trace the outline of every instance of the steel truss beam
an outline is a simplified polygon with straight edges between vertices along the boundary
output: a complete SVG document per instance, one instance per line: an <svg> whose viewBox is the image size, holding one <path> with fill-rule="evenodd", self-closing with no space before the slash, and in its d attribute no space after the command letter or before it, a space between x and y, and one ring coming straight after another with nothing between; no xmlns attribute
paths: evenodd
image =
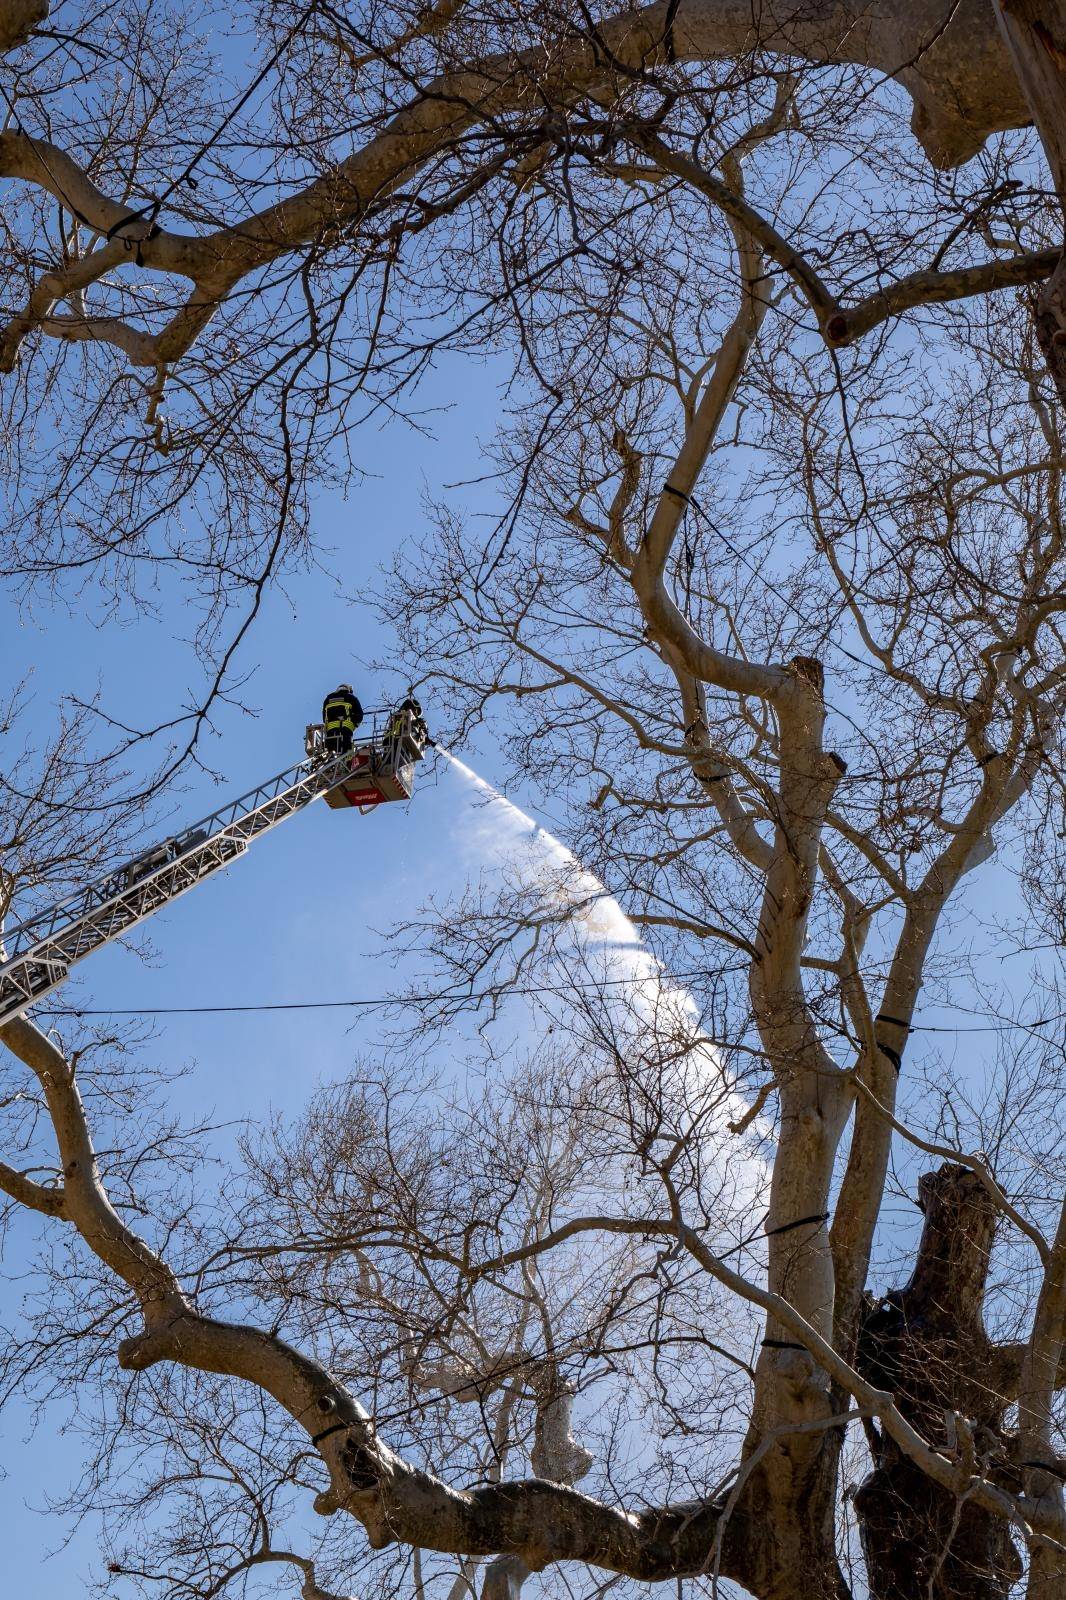
<svg viewBox="0 0 1066 1600"><path fill-rule="evenodd" d="M125 934L183 894L245 853L250 844L347 778L353 761L349 754L326 760L306 761L286 770L216 811L159 848L162 854L175 843L180 853L130 879L145 855L110 873L4 934L0 982L0 1027L62 983L75 963ZM204 835L182 850L181 840ZM381 752L380 740L371 747Z"/></svg>

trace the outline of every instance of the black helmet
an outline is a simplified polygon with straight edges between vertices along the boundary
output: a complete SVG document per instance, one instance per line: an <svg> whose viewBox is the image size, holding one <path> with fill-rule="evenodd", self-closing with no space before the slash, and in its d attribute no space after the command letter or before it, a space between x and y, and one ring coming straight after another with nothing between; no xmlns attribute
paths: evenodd
<svg viewBox="0 0 1066 1600"><path fill-rule="evenodd" d="M421 706L418 700L412 696L408 696L401 704L400 710L413 712L416 716L420 716L422 712Z"/></svg>
<svg viewBox="0 0 1066 1600"><path fill-rule="evenodd" d="M343 683L338 686L338 692L345 692L351 694L353 691L351 684Z"/></svg>

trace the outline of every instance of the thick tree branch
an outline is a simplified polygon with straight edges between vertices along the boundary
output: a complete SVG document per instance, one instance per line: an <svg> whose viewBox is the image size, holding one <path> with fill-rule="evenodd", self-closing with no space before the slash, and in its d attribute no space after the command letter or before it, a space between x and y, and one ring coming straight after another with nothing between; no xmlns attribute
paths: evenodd
<svg viewBox="0 0 1066 1600"><path fill-rule="evenodd" d="M45 1215L58 1218L66 1218L64 1193L62 1187L52 1187L40 1184L24 1173L0 1161L0 1188L16 1202Z"/></svg>
<svg viewBox="0 0 1066 1600"><path fill-rule="evenodd" d="M158 359L169 364L186 351L235 285L248 273L367 214L476 123L514 115L541 116L545 104L562 105L667 61L698 62L762 52L819 63L868 65L902 82L915 99L914 129L935 162L951 165L973 154L992 130L1025 122L1028 114L988 0L962 0L944 21L942 0L911 0L908 6L856 11L842 0L799 10L785 3L763 5L754 30L751 9L739 0L664 0L641 12L607 19L584 38L555 41L516 55L506 55L437 78L395 115L381 133L317 180L239 223L198 238L168 231L155 220L105 196L76 162L55 146L12 129L0 136L0 176L22 178L47 190L79 221L118 242L144 267L190 278L197 290L156 342ZM23 37L40 13L35 5L8 0L9 37ZM797 255L790 266L820 303L824 300L820 281ZM10 366L25 329L9 331L5 359ZM778 250L788 251L752 214L747 220ZM924 284L920 296L933 298L936 286Z"/></svg>

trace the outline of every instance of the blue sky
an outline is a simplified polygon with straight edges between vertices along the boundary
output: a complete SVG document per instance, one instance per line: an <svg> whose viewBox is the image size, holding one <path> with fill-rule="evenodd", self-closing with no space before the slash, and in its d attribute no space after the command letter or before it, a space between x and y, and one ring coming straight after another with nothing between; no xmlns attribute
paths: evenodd
<svg viewBox="0 0 1066 1600"><path fill-rule="evenodd" d="M232 870L185 897L151 924L152 962L115 946L86 962L61 999L89 1006L123 1008L371 998L391 989L399 975L383 936L430 897L444 898L478 867L486 836L474 793L456 774L426 764L411 805L382 807L369 817L316 805L255 846ZM323 693L343 678L352 682L368 706L402 692L402 679L374 680L364 664L389 657L396 640L370 604L347 601L327 577L315 573L290 579L267 603L237 668L257 667L244 695L261 710L255 717L224 711L207 757L226 777L220 789L200 781L176 802L175 820L189 821L301 757L303 724L317 716ZM492 434L498 408L494 368L446 358L420 389L419 402L432 409L432 438L396 422L363 432L357 445L375 470L344 500L324 494L315 505L316 534L333 557L343 592L357 596L375 587L377 571L423 526L422 490L480 474L478 440ZM189 1072L174 1085L175 1108L198 1120L297 1113L317 1084L343 1075L358 1051L374 1049L379 1022L352 1012L325 1010L163 1017L145 1057ZM46 718L64 691L89 696L100 683L104 706L116 716L135 723L179 700L195 674L184 642L152 620L99 629L87 618L41 607L25 616L0 593L0 682L18 681L33 663L38 715ZM67 1545L55 1519L26 1514L78 1475L77 1451L56 1430L62 1418L47 1413L34 1433L27 1413L14 1406L0 1421L0 1520L8 1588L25 1600L80 1595L100 1570L93 1521L71 1531ZM986 871L972 898L977 907L1016 891L999 867ZM973 1071L984 1039L954 1041L959 1071ZM490 778L497 776L491 745L464 755ZM514 796L526 809L551 821L533 793ZM916 1035L909 1056L935 1047ZM902 1226L912 1226L914 1215L900 1207ZM990 984L1001 972L986 963Z"/></svg>
<svg viewBox="0 0 1066 1600"><path fill-rule="evenodd" d="M201 886L151 923L152 963L116 946L87 961L61 998L87 1006L124 1008L371 998L396 984L395 958L382 937L432 895L442 899L478 867L486 832L475 793L443 764L426 764L412 803L381 807L367 818L316 804L257 845L227 873ZM195 783L176 803L176 820L188 821L300 758L304 724L318 715L322 694L342 678L352 682L368 706L402 692L402 679L374 680L364 663L389 656L395 637L370 604L345 600L331 581L318 573L296 578L267 602L243 661L257 669L245 696L261 710L255 717L225 711L208 759L226 775L223 787ZM175 1107L198 1119L297 1113L316 1084L344 1074L358 1051L374 1048L379 1022L352 1012L324 1011L164 1017L147 1055L165 1066L191 1068L174 1090ZM423 528L422 492L479 472L478 439L492 432L496 399L492 369L454 360L438 369L430 396L451 405L436 416L433 439L395 423L363 440L376 469L345 501L324 495L315 507L315 525L348 594L367 593L394 552ZM38 713L46 718L61 692L90 693L99 678L107 709L135 721L148 705L173 704L190 680L187 650L153 620L99 630L86 619L41 611L30 618L0 599L0 671L11 682L34 662ZM97 1555L95 1527L87 1521L63 1548L55 1519L26 1515L77 1471L77 1460L48 1414L31 1436L28 1415L14 1408L0 1423L0 1530L5 1530L9 1586L28 1600L86 1592ZM1005 873L987 868L975 899L1014 893ZM490 778L495 777L492 747L464 754ZM958 1039L960 1065L971 1071L981 1040ZM514 797L551 825L535 794ZM903 1208L899 1220L907 1228L917 1219Z"/></svg>
<svg viewBox="0 0 1066 1600"><path fill-rule="evenodd" d="M381 807L369 818L316 805L255 846L230 872L202 886L152 922L153 962L115 946L84 965L62 998L89 1006L118 1008L368 998L390 990L398 976L382 936L431 896L445 897L477 863L483 833L473 792L458 777L427 764L411 805ZM176 819L188 821L300 758L304 723L317 716L323 693L341 679L351 680L368 706L402 692L402 678L375 682L364 664L388 657L396 640L370 604L344 600L331 580L316 573L292 579L267 602L239 666L258 665L245 696L261 710L255 717L225 711L207 756L227 779L220 789L201 781L177 802ZM478 440L491 434L497 406L493 369L458 359L443 361L419 395L427 406L439 405L431 439L397 422L362 434L363 459L375 468L346 501L324 494L315 506L315 526L348 595L369 592L382 565L423 526L422 490L479 474ZM165 1066L191 1068L175 1089L176 1106L197 1119L298 1112L315 1085L345 1073L358 1050L374 1047L376 1022L369 1017L353 1028L354 1013L327 1010L161 1018L149 1055ZM180 699L192 674L186 647L153 620L99 629L87 619L41 608L28 617L0 596L0 673L11 683L34 662L38 714L45 718L65 690L89 696L100 681L106 709L128 721ZM0 1510L9 1587L27 1600L84 1592L97 1554L94 1527L87 1522L61 1550L55 1521L25 1515L78 1468L50 1415L30 1438L27 1415L14 1410L0 1422ZM974 902L1015 892L1005 872L986 869ZM489 777L495 777L491 746L465 755ZM960 1068L970 1070L981 1049L957 1040ZM537 815L538 795L514 797Z"/></svg>
<svg viewBox="0 0 1066 1600"><path fill-rule="evenodd" d="M113 946L84 964L62 998L88 1006L130 1007L372 997L387 992L397 979L391 954L381 957L383 933L417 910L429 893L443 895L457 888L481 837L475 796L462 779L426 764L411 804L383 806L367 817L317 804L254 846L242 862L178 902L152 922L153 963ZM369 676L363 663L388 656L395 638L368 603L348 603L320 573L289 581L286 595L269 599L245 654L244 665L259 663L246 697L261 710L256 718L225 712L208 758L227 778L220 789L202 782L177 801L177 817L189 820L301 758L304 724L318 716L323 694L343 678L353 683L368 706L403 688L399 677L388 684ZM223 1121L268 1110L296 1113L316 1083L342 1075L359 1049L373 1046L376 1023L365 1019L353 1033L354 1012L320 1011L163 1018L148 1057L168 1066L192 1065L174 1091L177 1108ZM349 594L366 593L395 549L422 527L422 490L478 470L478 436L491 432L494 395L489 370L469 363L439 370L433 387L452 408L437 415L432 440L397 423L364 439L376 469L346 501L324 496L315 508L315 525ZM37 715L46 719L62 691L91 692L99 677L108 710L135 719L148 701L169 705L191 679L185 649L154 621L100 630L84 619L39 608L32 618L0 598L0 681L14 682L33 662ZM77 1465L49 1416L31 1438L27 1414L14 1410L0 1422L0 1517L9 1586L29 1600L85 1591L96 1550L95 1530L87 1523L62 1550L55 1521L25 1515Z"/></svg>
<svg viewBox="0 0 1066 1600"><path fill-rule="evenodd" d="M477 868L486 833L472 788L441 765L425 765L412 804L381 807L368 818L315 805L258 844L226 874L203 885L152 922L153 962L114 946L84 964L62 998L87 1006L124 1008L370 998L393 988L398 974L382 936L431 896L443 898ZM396 640L370 604L345 600L331 581L318 573L290 580L266 605L242 664L258 663L246 697L261 710L254 717L226 711L208 757L227 779L221 788L195 783L176 804L176 820L188 821L300 758L304 724L317 716L323 693L341 679L351 680L368 706L402 692L402 679L374 680L364 663L389 656ZM297 1113L316 1084L344 1074L359 1050L374 1048L378 1021L349 1012L325 1011L178 1016L161 1019L148 1055L166 1066L191 1068L174 1090L176 1107L198 1119ZM478 439L491 433L496 401L492 369L456 360L438 369L428 398L451 404L436 416L433 439L394 423L363 441L376 470L344 501L324 495L315 508L315 526L349 595L369 592L382 565L423 527L422 492L479 472ZM19 678L33 661L39 715L46 717L62 692L91 693L99 678L108 710L130 721L179 697L190 678L187 650L153 620L99 630L86 619L46 611L27 618L0 599L0 667L7 682ZM28 1415L14 1408L0 1423L0 1511L10 1588L29 1600L86 1592L98 1553L93 1523L77 1529L63 1548L55 1520L25 1514L77 1472L77 1461L49 1414L31 1436ZM992 868L975 891L976 903L1015 892L1002 868ZM960 1068L971 1071L983 1040L955 1040ZM492 747L464 754L490 778L495 777ZM514 797L552 825L534 794ZM900 1222L909 1228L916 1218L903 1207Z"/></svg>

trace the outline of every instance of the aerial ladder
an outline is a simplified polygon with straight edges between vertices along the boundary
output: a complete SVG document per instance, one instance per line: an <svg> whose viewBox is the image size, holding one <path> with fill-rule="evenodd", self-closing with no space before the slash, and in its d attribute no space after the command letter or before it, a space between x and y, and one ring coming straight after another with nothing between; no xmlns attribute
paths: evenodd
<svg viewBox="0 0 1066 1600"><path fill-rule="evenodd" d="M242 856L250 844L322 796L332 809L354 808L364 813L384 802L408 799L413 791L416 765L425 749L424 725L409 712L371 712L361 727L351 750L336 754L327 750L321 725L309 725L304 741L307 758L37 914L3 932L0 947L0 1028L62 984L74 964L124 935L203 881Z"/></svg>

